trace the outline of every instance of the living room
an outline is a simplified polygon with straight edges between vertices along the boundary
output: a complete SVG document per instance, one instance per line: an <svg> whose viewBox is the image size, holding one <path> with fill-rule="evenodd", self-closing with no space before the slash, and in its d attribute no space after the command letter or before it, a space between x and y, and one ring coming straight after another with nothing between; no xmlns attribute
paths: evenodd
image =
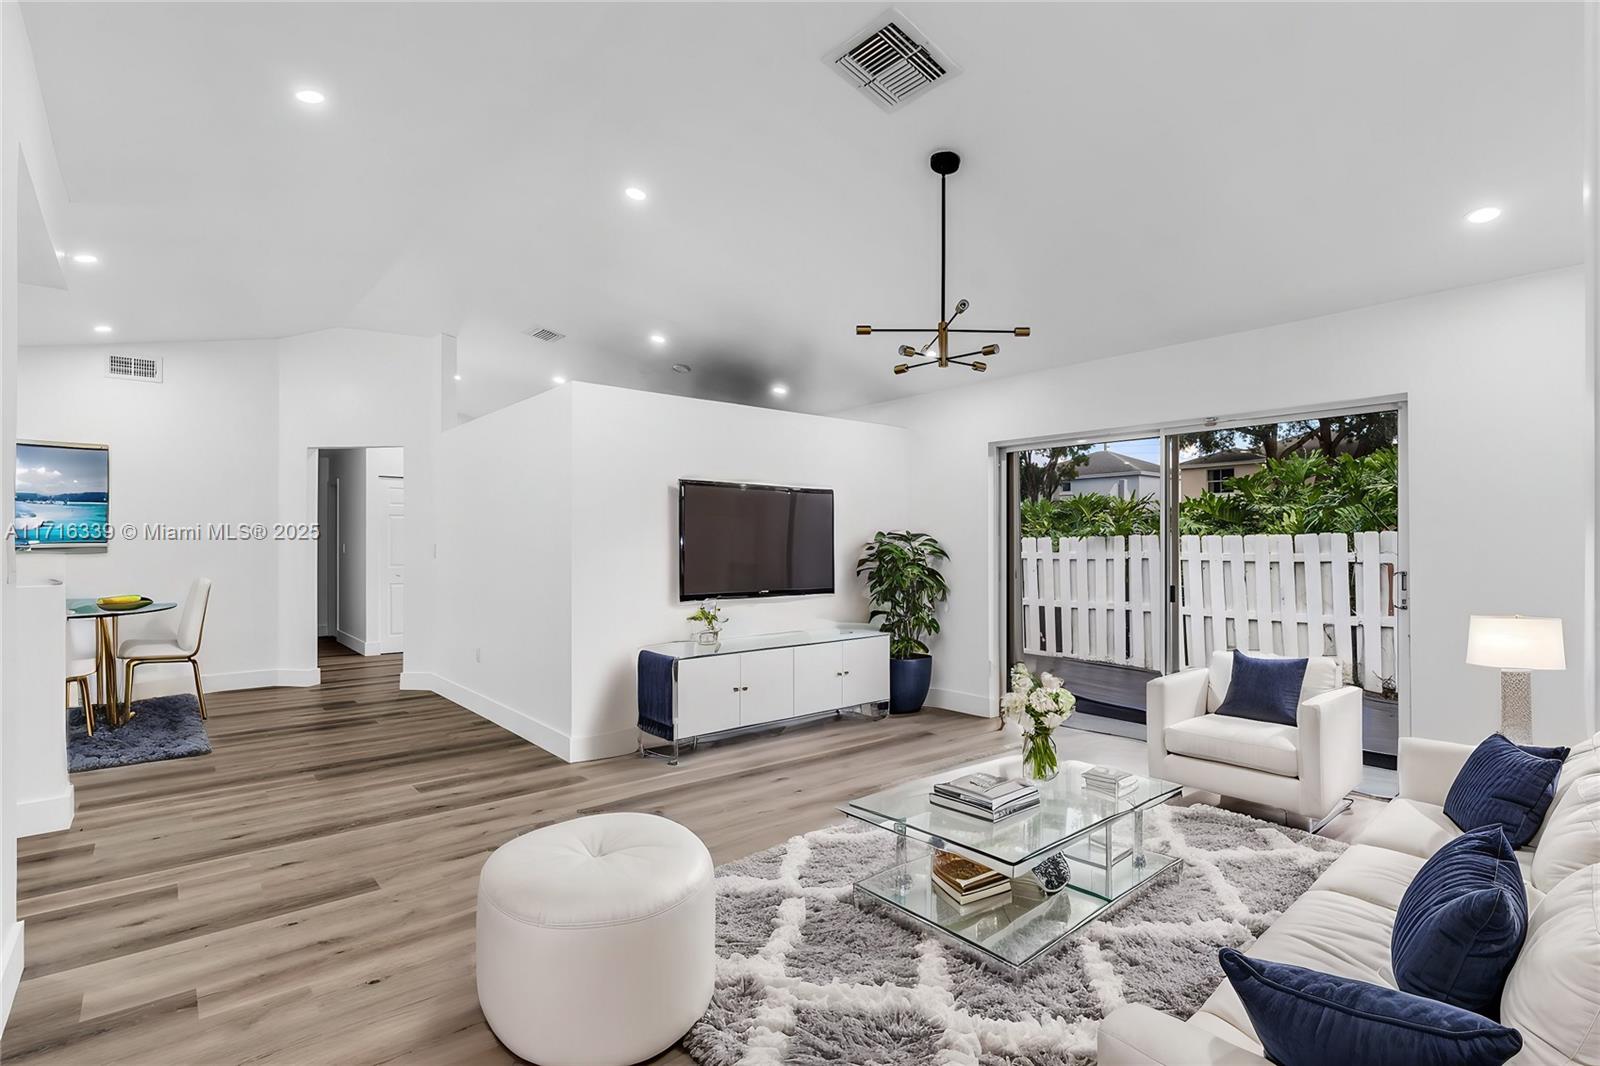
<svg viewBox="0 0 1600 1066"><path fill-rule="evenodd" d="M8 1062L1052 1063L1600 1063L1600 755L1596 749L1596 348L1600 21L1592 5L960 4L6 4L0 7L0 433L13 541L0 598L0 1051ZM368 575L367 637L333 636L329 603L353 567ZM360 490L368 528L327 520Z"/></svg>

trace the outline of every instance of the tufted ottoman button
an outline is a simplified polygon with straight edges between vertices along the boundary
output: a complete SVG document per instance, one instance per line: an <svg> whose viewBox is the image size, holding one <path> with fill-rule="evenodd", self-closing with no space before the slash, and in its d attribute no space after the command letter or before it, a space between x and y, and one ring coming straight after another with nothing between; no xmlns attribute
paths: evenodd
<svg viewBox="0 0 1600 1066"><path fill-rule="evenodd" d="M508 842L492 853L481 872L477 911L477 985L480 1004L491 1029L512 1052L541 1066L625 1066L654 1056L676 1042L704 1012L711 998L715 968L713 867L708 850L691 831L667 819L641 813L616 813L585 817L539 829Z"/></svg>

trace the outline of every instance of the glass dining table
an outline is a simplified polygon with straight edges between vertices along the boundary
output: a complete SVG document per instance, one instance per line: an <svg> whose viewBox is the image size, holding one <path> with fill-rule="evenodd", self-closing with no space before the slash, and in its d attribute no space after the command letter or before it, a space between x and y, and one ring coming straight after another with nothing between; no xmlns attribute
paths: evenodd
<svg viewBox="0 0 1600 1066"><path fill-rule="evenodd" d="M133 717L130 700L126 711L121 707L118 696L118 680L116 675L117 651L120 642L118 622L123 617L148 615L170 610L177 606L176 602L154 601L137 607L123 608L103 608L96 598L67 598L66 603L67 619L93 619L96 631L95 679L97 692L104 704L107 724L113 727L121 725ZM94 713L92 708L85 708L86 715Z"/></svg>

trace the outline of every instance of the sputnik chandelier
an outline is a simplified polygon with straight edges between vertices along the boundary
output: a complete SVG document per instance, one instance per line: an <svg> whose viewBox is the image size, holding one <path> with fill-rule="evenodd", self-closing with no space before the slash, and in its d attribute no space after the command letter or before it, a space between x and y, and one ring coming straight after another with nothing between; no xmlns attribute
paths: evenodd
<svg viewBox="0 0 1600 1066"><path fill-rule="evenodd" d="M936 365L942 368L954 365L965 366L977 372L985 372L989 365L983 360L999 353L999 343L986 344L975 350L951 355L951 334L1006 334L1018 337L1030 337L1030 327L1019 326L1008 329L953 328L954 321L971 306L966 299L958 299L951 314L946 317L946 179L960 167L960 156L953 151L938 151L929 158L930 167L940 178L940 319L933 331L935 335L919 348L908 345L899 346L898 355L907 361L894 365L893 372L898 375L923 366ZM927 333L929 328L885 328L858 324L855 334L862 336L878 333Z"/></svg>

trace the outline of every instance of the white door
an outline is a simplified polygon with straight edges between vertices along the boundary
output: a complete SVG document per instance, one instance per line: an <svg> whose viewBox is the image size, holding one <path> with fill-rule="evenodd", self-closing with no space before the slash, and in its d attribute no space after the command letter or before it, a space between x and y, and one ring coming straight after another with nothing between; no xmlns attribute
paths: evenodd
<svg viewBox="0 0 1600 1066"><path fill-rule="evenodd" d="M386 476L380 480L385 492L385 513L382 610L382 650L386 653L403 652L405 563L405 490L403 478Z"/></svg>
<svg viewBox="0 0 1600 1066"><path fill-rule="evenodd" d="M887 700L889 696L889 637L885 635L879 637L842 641L843 685L842 706L855 706Z"/></svg>
<svg viewBox="0 0 1600 1066"><path fill-rule="evenodd" d="M737 657L741 664L739 725L750 725L790 718L794 713L794 656L791 648L743 653Z"/></svg>
<svg viewBox="0 0 1600 1066"><path fill-rule="evenodd" d="M794 650L794 712L797 717L836 709L845 705L842 699L843 663L841 650L838 642L796 646Z"/></svg>
<svg viewBox="0 0 1600 1066"><path fill-rule="evenodd" d="M740 655L727 655L680 659L677 664L678 680L675 707L678 718L678 736L684 738L735 728L740 725L740 698L741 692Z"/></svg>

